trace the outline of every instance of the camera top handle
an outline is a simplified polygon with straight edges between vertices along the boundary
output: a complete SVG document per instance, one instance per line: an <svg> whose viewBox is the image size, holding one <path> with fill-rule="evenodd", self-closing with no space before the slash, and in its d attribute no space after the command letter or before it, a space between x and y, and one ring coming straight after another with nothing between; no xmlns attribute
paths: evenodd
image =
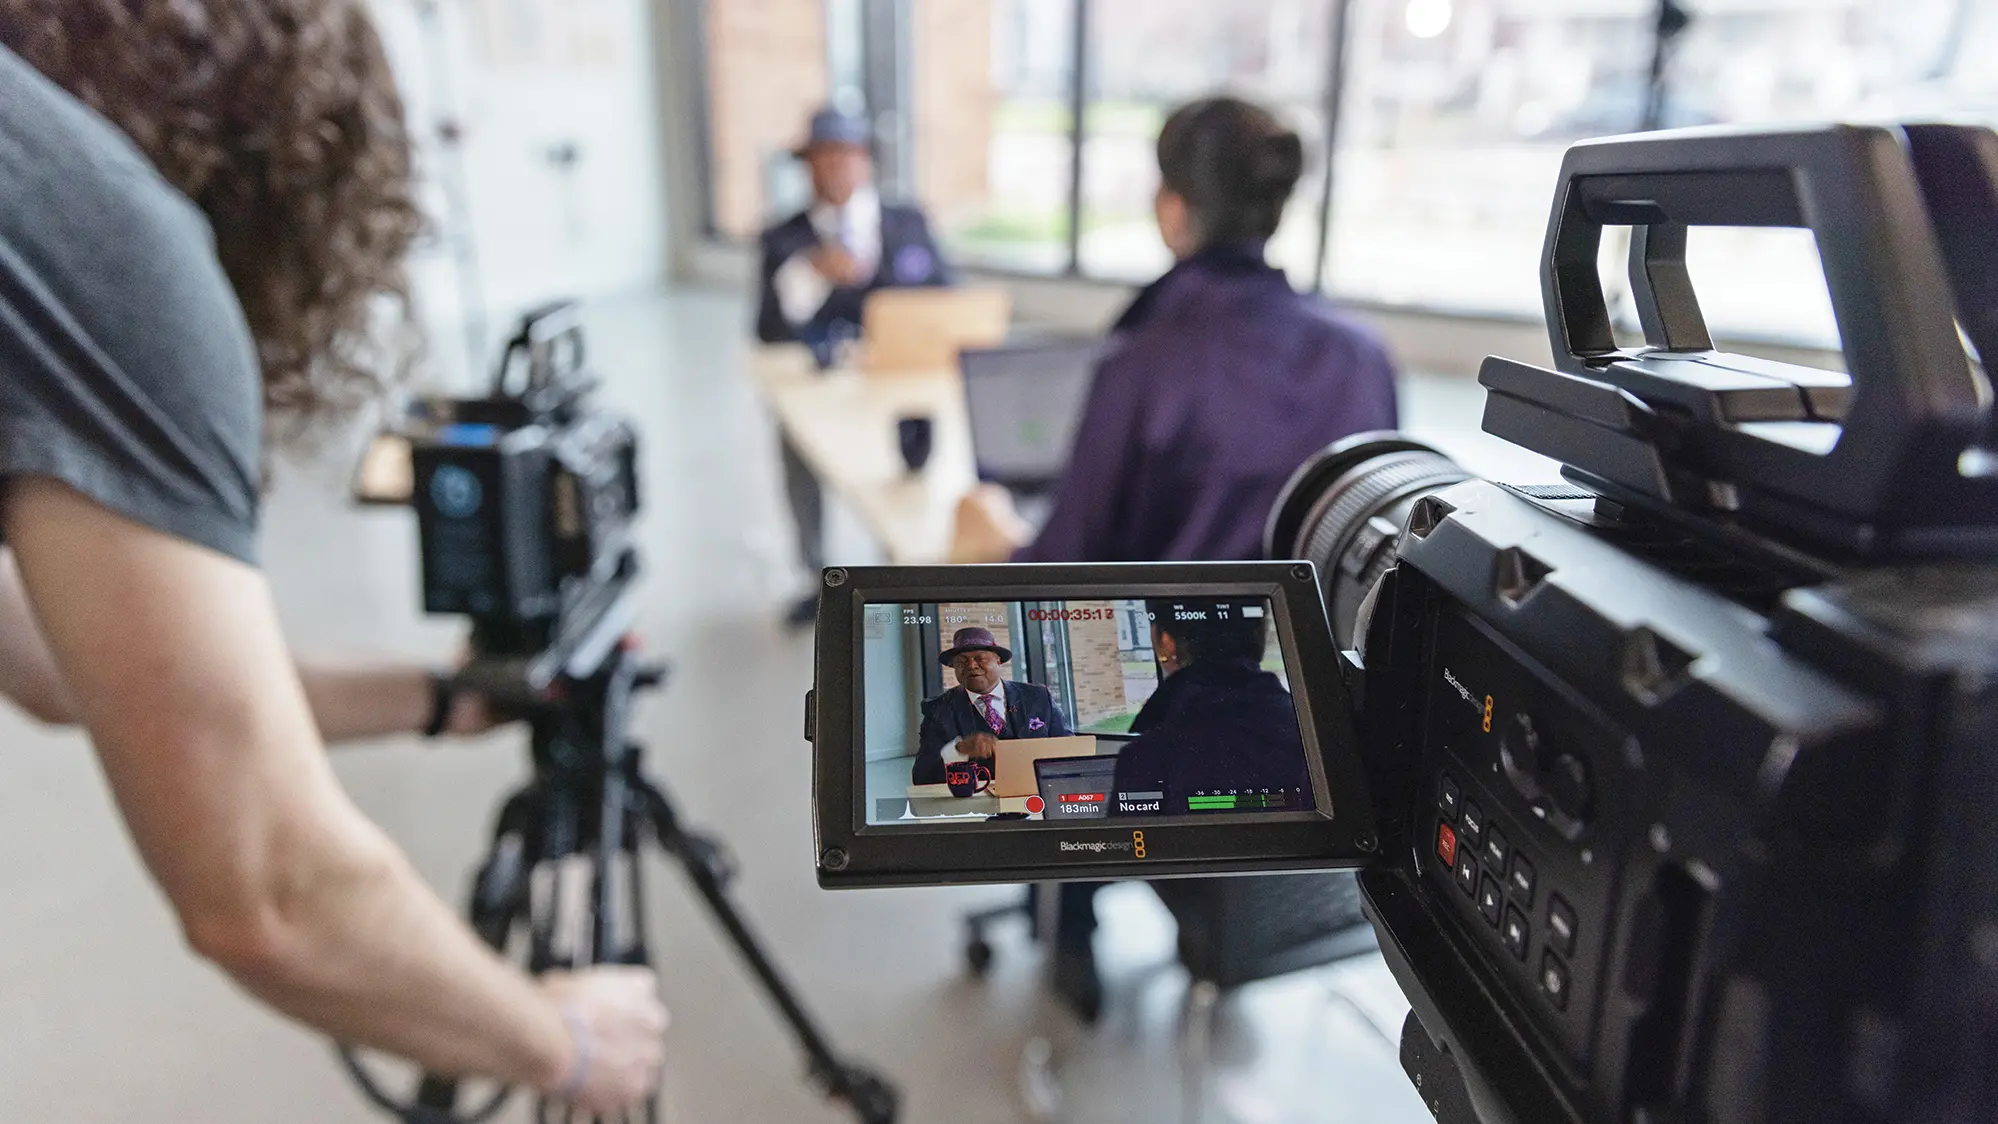
<svg viewBox="0 0 1998 1124"><path fill-rule="evenodd" d="M1994 223L1998 223L1998 134L1987 129L1942 125L1907 125L1903 131L1955 295L1958 322L1989 370L1998 363L1998 253L1993 253Z"/></svg>
<svg viewBox="0 0 1998 1124"><path fill-rule="evenodd" d="M1586 442L1544 451L1668 505L1726 509L1861 555L1988 550L1998 527L1998 477L1966 471L1964 454L1984 439L1989 407L1956 332L1958 316L1986 359L1998 354L1998 235L1998 138L1982 128L1831 126L1772 130L1691 129L1580 143L1567 151L1543 254L1543 299L1557 368L1589 385L1559 389L1487 367L1487 387L1548 407L1581 394L1598 414L1607 406L1652 448L1661 472L1594 472ZM1798 227L1815 235L1850 376L1715 353L1685 262L1690 226ZM1632 226L1631 281L1648 347L1622 350L1614 339L1597 263L1603 226ZM1514 424L1502 432L1488 412L1487 429L1532 447L1538 426Z"/></svg>
<svg viewBox="0 0 1998 1124"><path fill-rule="evenodd" d="M522 315L518 331L505 347L493 375L491 398L523 401L535 415L557 416L596 385L585 373L585 351L579 307L575 301L563 298L532 309Z"/></svg>

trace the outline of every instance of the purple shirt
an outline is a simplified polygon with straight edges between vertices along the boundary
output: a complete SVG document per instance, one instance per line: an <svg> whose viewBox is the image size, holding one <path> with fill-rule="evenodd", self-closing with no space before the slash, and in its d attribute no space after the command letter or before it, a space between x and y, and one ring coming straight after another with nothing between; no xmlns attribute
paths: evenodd
<svg viewBox="0 0 1998 1124"><path fill-rule="evenodd" d="M1048 522L1035 541L1016 552L1013 560L1042 562L1248 560L1262 557L1265 522L1286 480L1305 459L1343 436L1396 425L1394 368L1380 342L1319 295L1295 293L1283 272L1264 263L1261 244L1211 247L1182 262L1145 290L1118 323L1111 349L1100 364Z"/></svg>

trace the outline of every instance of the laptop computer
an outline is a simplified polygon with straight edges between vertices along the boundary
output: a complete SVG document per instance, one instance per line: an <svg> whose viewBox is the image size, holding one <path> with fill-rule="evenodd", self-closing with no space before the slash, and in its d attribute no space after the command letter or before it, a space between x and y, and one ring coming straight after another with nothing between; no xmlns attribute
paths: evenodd
<svg viewBox="0 0 1998 1124"><path fill-rule="evenodd" d="M862 368L871 373L929 372L950 370L962 349L994 346L1006 339L1012 301L1007 291L991 287L923 287L878 289L867 297L862 310Z"/></svg>
<svg viewBox="0 0 1998 1124"><path fill-rule="evenodd" d="M1038 794L1043 802L1042 817L1047 820L1097 819L1106 817L1112 797L1117 757L1113 755L1039 759L1034 762Z"/></svg>
<svg viewBox="0 0 1998 1124"><path fill-rule="evenodd" d="M1104 343L1101 339L1071 339L983 349L966 349L960 354L973 452L979 478L1007 488L1024 518L1038 528L1045 520L1055 486L1065 470Z"/></svg>
<svg viewBox="0 0 1998 1124"><path fill-rule="evenodd" d="M997 741L992 792L999 797L1022 797L1033 795L1037 789L1034 763L1041 758L1091 756L1097 752L1097 739L1090 735L1071 735L1060 737L1014 739L1001 739Z"/></svg>

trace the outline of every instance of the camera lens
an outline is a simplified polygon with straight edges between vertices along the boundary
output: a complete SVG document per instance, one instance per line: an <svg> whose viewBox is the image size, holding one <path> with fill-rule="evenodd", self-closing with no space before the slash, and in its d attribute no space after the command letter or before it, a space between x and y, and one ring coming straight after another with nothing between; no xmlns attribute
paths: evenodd
<svg viewBox="0 0 1998 1124"><path fill-rule="evenodd" d="M1265 541L1271 558L1305 558L1316 564L1335 637L1342 647L1353 645L1356 619L1363 599L1390 564L1411 507L1422 497L1472 476L1436 449L1395 432L1379 431L1354 435L1331 446L1304 463L1292 477L1274 508Z"/></svg>

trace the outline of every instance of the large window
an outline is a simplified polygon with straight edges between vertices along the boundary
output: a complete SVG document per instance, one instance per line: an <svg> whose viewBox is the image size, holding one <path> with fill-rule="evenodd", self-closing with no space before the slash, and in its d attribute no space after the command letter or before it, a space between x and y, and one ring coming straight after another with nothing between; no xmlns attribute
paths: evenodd
<svg viewBox="0 0 1998 1124"><path fill-rule="evenodd" d="M1073 160L1071 95L1074 55L1074 0L918 0L910 5L915 138L915 183L949 251L959 262L1033 273L1054 273L1068 268L1070 202Z"/></svg>
<svg viewBox="0 0 1998 1124"><path fill-rule="evenodd" d="M1379 302L1512 314L1539 314L1538 260L1558 167L1568 143L1585 136L1635 130L1642 119L1651 48L1652 0L1570 0L1560 3L1507 0L1354 0L1350 16L1326 273L1331 290Z"/></svg>
<svg viewBox="0 0 1998 1124"><path fill-rule="evenodd" d="M1173 107L1197 97L1218 92L1238 94L1278 110L1322 154L1325 88L1330 70L1332 0L1236 0L1222 5L1205 0L1092 0L1089 6L1088 106L1084 117L1081 271L1096 277L1148 281L1171 263L1153 218L1153 199L1158 183L1155 143L1160 126ZM1315 283L1323 161L1313 158L1273 246L1273 255L1301 286Z"/></svg>
<svg viewBox="0 0 1998 1124"><path fill-rule="evenodd" d="M1668 102L1679 115L1698 122L1761 123L1816 118L1911 118L1967 113L1998 121L1998 8L1984 0L1815 0L1808 5L1689 0L1694 19L1671 55ZM1839 338L1814 241L1807 232L1775 229L1695 229L1688 240L1688 264L1710 323L1716 332L1789 337L1834 346Z"/></svg>
<svg viewBox="0 0 1998 1124"><path fill-rule="evenodd" d="M1271 252L1296 283L1367 303L1537 319L1541 312L1538 263L1561 155L1575 140L1645 127L1806 119L1952 116L1998 121L1998 6L1989 0L1677 0L1691 22L1661 43L1660 0L774 0L707 0L714 227L736 237L750 233L785 191L786 151L806 111L827 99L872 101L886 183L917 195L959 263L1010 271L1144 282L1171 264L1152 218L1157 130L1172 107L1208 93L1234 92L1273 107L1305 136L1311 160ZM1703 230L1693 234L1688 261L1716 332L1821 344L1837 340L1812 238L1796 231ZM1616 238L1605 246L1606 276L1621 319L1634 324Z"/></svg>

